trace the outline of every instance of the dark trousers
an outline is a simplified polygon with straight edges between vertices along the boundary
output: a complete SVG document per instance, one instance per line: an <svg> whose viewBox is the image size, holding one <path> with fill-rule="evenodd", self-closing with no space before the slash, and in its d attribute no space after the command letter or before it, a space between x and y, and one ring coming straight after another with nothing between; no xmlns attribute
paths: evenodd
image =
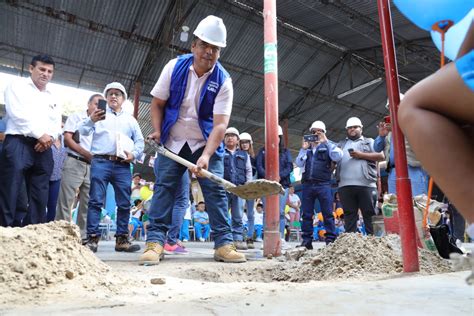
<svg viewBox="0 0 474 316"><path fill-rule="evenodd" d="M358 210L361 210L367 234L369 235L373 235L373 231L372 218L375 214L375 205L377 198L377 192L376 188L361 186L345 186L338 189L340 200L343 206L344 211L345 231L351 233L357 232Z"/></svg>
<svg viewBox="0 0 474 316"><path fill-rule="evenodd" d="M28 197L28 211L26 216L23 221L23 224L35 224L45 222L46 216L46 206L48 198L49 183L49 179L53 169L53 160L51 148L41 153L33 150L37 140L33 138L14 135L7 135L4 142L2 151L0 155L0 225L5 227L13 225L16 217L17 203L18 197L23 187L23 181L25 181Z"/></svg>
<svg viewBox="0 0 474 316"><path fill-rule="evenodd" d="M46 222L54 221L55 219L56 214L56 210L58 199L61 181L61 179L54 181L49 181L49 192L47 205L47 209Z"/></svg>
<svg viewBox="0 0 474 316"><path fill-rule="evenodd" d="M324 224L326 232L325 238L327 243L332 242L336 239L335 227L335 223L332 209L333 205L333 196L331 190L330 184L316 184L304 183L302 187L302 203L301 207L302 211L302 234L303 244L311 244L313 239L313 225L314 207L316 199L318 199L320 204L324 220Z"/></svg>

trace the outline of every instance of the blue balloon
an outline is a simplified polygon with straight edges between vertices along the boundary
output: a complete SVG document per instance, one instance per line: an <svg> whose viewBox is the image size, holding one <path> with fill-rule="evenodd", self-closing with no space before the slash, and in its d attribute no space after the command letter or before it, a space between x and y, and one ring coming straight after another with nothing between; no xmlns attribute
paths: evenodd
<svg viewBox="0 0 474 316"><path fill-rule="evenodd" d="M445 46L444 50L445 56L454 61L463 42L469 28L474 18L474 9L472 9L463 19L451 27L445 34ZM436 31L431 31L431 36L434 43L437 48L441 51L441 34Z"/></svg>
<svg viewBox="0 0 474 316"><path fill-rule="evenodd" d="M425 30L430 31L433 25L434 24L443 20L450 20L456 23L462 19L470 10L474 8L474 0L393 0L398 9L411 21L419 27Z"/></svg>

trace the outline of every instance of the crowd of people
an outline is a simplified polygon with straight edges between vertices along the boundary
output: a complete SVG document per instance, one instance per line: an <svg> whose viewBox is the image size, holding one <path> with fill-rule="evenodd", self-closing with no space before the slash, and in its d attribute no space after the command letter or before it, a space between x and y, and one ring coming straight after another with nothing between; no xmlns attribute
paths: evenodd
<svg viewBox="0 0 474 316"><path fill-rule="evenodd" d="M193 206L190 195L190 176L185 166L159 154L154 163L155 182L149 204L140 199L141 175L132 175L130 164L141 155L144 149L144 137L136 119L121 108L128 96L125 87L119 82L108 83L102 93L90 96L86 110L70 115L61 129L61 108L48 86L53 76L56 63L47 55L34 56L29 67L31 76L13 81L5 90L6 122L0 162L0 225L6 227L42 223L48 220L72 220L72 205L77 192L80 200L77 210L77 219L84 245L94 252L98 250L101 235L100 222L108 185L113 186L116 205L116 251L135 252L141 249L133 240L139 231L146 238L145 249L137 261L142 265L157 265L166 253L186 253L182 241L190 240L188 228L192 226L198 241L213 240L215 247L214 260L225 262L246 262L246 256L242 251L254 247L253 242L262 240L266 199L244 200L200 175L203 168L239 186L258 178L265 178L265 147L255 153L251 135L228 126L232 111L233 89L231 76L218 61L221 51L226 45L226 28L221 18L209 16L200 22L195 31L190 54L181 55L167 63L152 91L151 120L154 130L148 137L197 166L189 171L196 176L203 194L203 200ZM384 161L389 175L388 192L394 192L395 167L389 122L379 124L379 136L375 139L363 136L364 124L358 117L350 117L342 127L346 129L346 137L338 142L328 139L325 122L316 119L302 140L300 150L295 160L284 143L282 127L278 126L279 146L279 181L284 190L279 202L280 222L279 229L282 242L291 230L301 230L302 246L311 249L314 239L332 244L341 232L373 234L372 216L376 215L376 205L378 198L377 183L379 176L378 163ZM409 150L410 177L414 194L427 192L427 176L420 163ZM302 170L300 195L296 194L291 180L294 164ZM314 213L317 201L320 213Z"/></svg>

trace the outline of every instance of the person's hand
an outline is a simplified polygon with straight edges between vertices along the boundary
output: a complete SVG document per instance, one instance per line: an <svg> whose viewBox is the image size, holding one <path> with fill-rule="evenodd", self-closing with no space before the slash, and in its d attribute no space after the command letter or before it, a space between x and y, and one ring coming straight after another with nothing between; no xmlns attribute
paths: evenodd
<svg viewBox="0 0 474 316"><path fill-rule="evenodd" d="M98 121L106 119L105 118L105 111L97 108L91 113L90 118L95 124Z"/></svg>
<svg viewBox="0 0 474 316"><path fill-rule="evenodd" d="M156 131L151 134L147 136L147 140L153 139L156 143L159 143L160 141L161 136L161 132L157 131Z"/></svg>
<svg viewBox="0 0 474 316"><path fill-rule="evenodd" d="M128 157L124 159L123 162L128 163L132 162L134 159L134 155L131 153L127 151L124 151L124 152L127 156Z"/></svg>
<svg viewBox="0 0 474 316"><path fill-rule="evenodd" d="M381 122L377 125L379 136L383 137L387 136L391 129L391 125L389 123Z"/></svg>
<svg viewBox="0 0 474 316"><path fill-rule="evenodd" d="M317 132L318 138L318 143L326 143L328 140L325 134L326 133L321 132Z"/></svg>
<svg viewBox="0 0 474 316"><path fill-rule="evenodd" d="M83 153L83 157L90 163L92 160L93 156L89 151L85 151L87 152Z"/></svg>
<svg viewBox="0 0 474 316"><path fill-rule="evenodd" d="M208 169L208 165L210 157L204 154L197 160L196 165L196 167L193 167L191 170L192 173L199 177L202 177L202 174L200 173L202 169Z"/></svg>
<svg viewBox="0 0 474 316"><path fill-rule="evenodd" d="M308 149L310 145L309 142L305 141L303 136L302 140L302 144L301 146L303 150L304 148L304 150Z"/></svg>
<svg viewBox="0 0 474 316"><path fill-rule="evenodd" d="M38 140L34 148L35 151L39 152L43 152L51 147L53 143L53 138L49 135L47 134L43 134Z"/></svg>
<svg viewBox="0 0 474 316"><path fill-rule="evenodd" d="M349 153L352 158L358 159L362 159L362 153L359 151L354 151L356 150L352 151Z"/></svg>

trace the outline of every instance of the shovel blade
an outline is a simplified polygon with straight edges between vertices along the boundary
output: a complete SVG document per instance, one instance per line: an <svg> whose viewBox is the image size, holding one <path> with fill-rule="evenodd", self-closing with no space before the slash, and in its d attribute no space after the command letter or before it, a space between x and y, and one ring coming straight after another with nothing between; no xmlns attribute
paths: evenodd
<svg viewBox="0 0 474 316"><path fill-rule="evenodd" d="M279 182L262 179L258 179L260 180L251 181L243 185L237 186L233 188L226 188L226 190L244 199L248 200L271 195L278 194L284 192L283 188Z"/></svg>

